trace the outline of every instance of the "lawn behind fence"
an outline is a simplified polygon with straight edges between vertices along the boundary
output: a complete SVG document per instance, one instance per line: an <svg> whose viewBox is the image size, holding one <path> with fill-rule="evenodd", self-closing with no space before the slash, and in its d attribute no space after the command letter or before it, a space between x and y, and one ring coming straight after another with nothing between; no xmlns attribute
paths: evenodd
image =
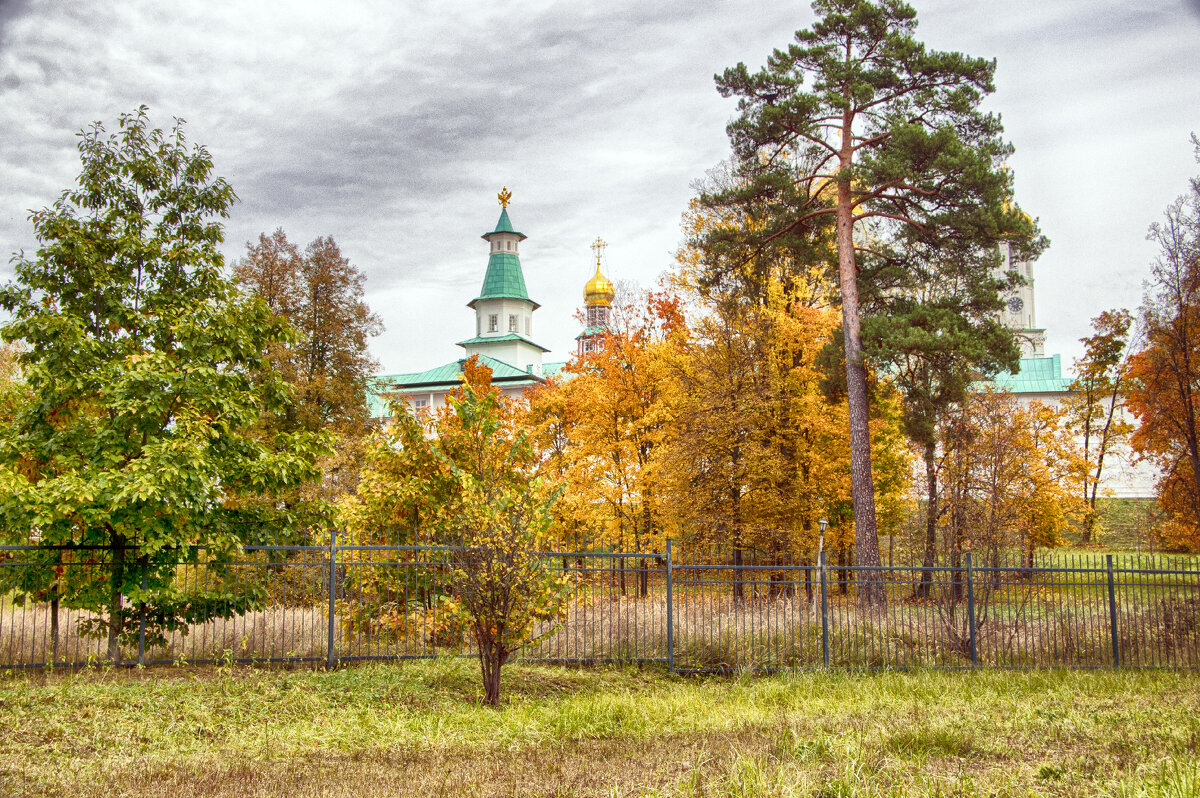
<svg viewBox="0 0 1200 798"><path fill-rule="evenodd" d="M570 669L520 664L505 669L505 707L496 711L480 706L477 668L470 658L445 658L432 661L367 665L328 672L227 668L138 670L94 669L72 674L15 673L0 677L0 795L213 796L699 796L1200 795L1200 676L1186 672L806 672L768 677L673 677L649 668Z"/></svg>

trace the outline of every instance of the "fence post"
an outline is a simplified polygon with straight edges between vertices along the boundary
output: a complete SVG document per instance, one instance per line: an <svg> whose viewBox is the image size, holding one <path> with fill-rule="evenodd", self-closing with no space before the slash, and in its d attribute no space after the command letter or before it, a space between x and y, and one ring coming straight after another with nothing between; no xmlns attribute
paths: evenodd
<svg viewBox="0 0 1200 798"><path fill-rule="evenodd" d="M822 646L824 667L828 668L830 664L828 617L828 600L826 555L823 549L819 554L822 630Z"/></svg>
<svg viewBox="0 0 1200 798"><path fill-rule="evenodd" d="M666 541L666 619L668 671L674 674L673 619L673 570L672 541L669 537Z"/></svg>
<svg viewBox="0 0 1200 798"><path fill-rule="evenodd" d="M978 663L974 594L974 574L972 554L969 550L966 554L967 586L967 608L969 631L969 650L972 667L976 667Z"/></svg>
<svg viewBox="0 0 1200 798"><path fill-rule="evenodd" d="M1120 667L1120 650L1117 609L1115 595L1115 590L1113 560L1113 555L1109 554L1106 557L1108 595L1109 605L1111 643L1113 662L1113 667Z"/></svg>
<svg viewBox="0 0 1200 798"><path fill-rule="evenodd" d="M330 529L329 546L328 591L327 655L327 669L335 668L335 625L336 573L336 549L337 533L335 527Z"/></svg>
<svg viewBox="0 0 1200 798"><path fill-rule="evenodd" d="M138 651L138 666L145 666L146 611L146 604L145 593L147 586L146 563L144 557L139 557L141 568L141 575L140 584L143 594L139 613L140 617L139 624Z"/></svg>

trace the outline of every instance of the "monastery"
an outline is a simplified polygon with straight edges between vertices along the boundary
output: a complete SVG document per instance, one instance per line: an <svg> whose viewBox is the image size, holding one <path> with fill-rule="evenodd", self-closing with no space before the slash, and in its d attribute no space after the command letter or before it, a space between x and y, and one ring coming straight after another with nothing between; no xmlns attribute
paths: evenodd
<svg viewBox="0 0 1200 798"><path fill-rule="evenodd" d="M565 362L543 362L543 355L551 351L533 340L533 313L541 306L528 295L519 254L519 244L528 237L513 228L506 208L512 194L505 187L498 196L502 210L494 230L482 235L490 250L480 294L466 304L475 314L474 336L456 343L465 350L460 359L419 372L385 375L376 378L377 395L372 397L372 415L379 419L387 414L386 400L402 399L416 412L442 405L447 394L459 386L463 363L473 355L492 370L492 382L505 396L518 397L530 386L541 383L558 374ZM598 239L593 248L596 252L596 273L584 287L586 328L577 338L577 353L582 354L592 350L609 326L611 306L616 294L613 285L600 271L603 242Z"/></svg>
<svg viewBox="0 0 1200 798"><path fill-rule="evenodd" d="M514 229L506 209L512 194L505 188L498 194L502 211L494 229L481 236L488 244L488 260L479 294L466 304L475 316L474 335L456 343L464 350L462 358L421 371L377 376L375 394L370 397L373 418L387 416L387 401L402 399L415 413L443 405L446 395L458 387L464 362L474 354L492 370L492 382L505 396L518 397L529 387L557 375L566 361L547 362L542 359L550 350L534 341L533 314L541 306L529 297L520 261L519 244L527 237ZM1020 401L1058 405L1067 394L1071 379L1063 374L1060 354L1045 355L1045 329L1036 326L1033 263L1014 259L1007 243L1002 245L1000 271L1017 270L1026 280L1008 299L1001 320L1015 331L1023 354L1016 374L997 374L992 383L1015 394ZM615 294L612 282L600 270L603 242L596 239L596 273L585 286L585 328L577 338L577 355L591 351L610 324L611 307ZM1156 474L1148 464L1133 463L1127 449L1108 453L1103 484L1115 498L1153 497Z"/></svg>

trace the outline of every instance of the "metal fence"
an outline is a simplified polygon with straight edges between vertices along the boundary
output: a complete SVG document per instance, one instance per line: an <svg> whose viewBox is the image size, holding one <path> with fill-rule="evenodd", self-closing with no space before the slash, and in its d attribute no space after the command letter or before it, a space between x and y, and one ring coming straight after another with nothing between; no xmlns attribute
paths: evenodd
<svg viewBox="0 0 1200 798"><path fill-rule="evenodd" d="M827 667L859 668L1200 667L1200 565L1193 559L1144 555L964 554L927 565L919 561L868 568L832 557L684 549L668 544L664 551L631 553L581 551L545 553L544 565L567 576L574 589L562 614L537 628L538 640L520 653L526 661L662 663L675 672L754 671ZM395 660L472 653L470 635L444 603L454 595L450 575L454 549L432 546L338 546L333 538L327 546L250 546L235 558L211 558L194 551L166 571L178 613L188 621L177 628L147 628L145 618L132 621L122 639L120 661L126 664L246 663L327 665L364 660ZM48 562L46 549L0 546L0 668L77 667L109 661L101 616L87 610L110 573L106 552L70 550ZM887 601L866 606L861 589L867 581L881 587Z"/></svg>

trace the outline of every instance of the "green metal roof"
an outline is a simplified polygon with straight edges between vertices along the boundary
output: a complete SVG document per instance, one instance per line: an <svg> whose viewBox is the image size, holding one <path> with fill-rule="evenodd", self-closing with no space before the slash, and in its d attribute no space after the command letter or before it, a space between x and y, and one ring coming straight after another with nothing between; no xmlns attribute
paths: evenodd
<svg viewBox="0 0 1200 798"><path fill-rule="evenodd" d="M507 333L502 335L482 336L477 336L463 341L457 342L457 346L464 346L474 344L483 344L497 342L518 341L522 341L545 352L549 352L550 350L517 333Z"/></svg>
<svg viewBox="0 0 1200 798"><path fill-rule="evenodd" d="M490 255L480 295L467 304L472 309L480 299L509 298L531 301L528 295L519 258L514 253L498 252ZM539 307L535 301L534 306Z"/></svg>
<svg viewBox="0 0 1200 798"><path fill-rule="evenodd" d="M387 394L398 390L416 388L454 388L460 384L463 365L467 357L420 372L376 376L368 389L368 405L373 419L387 415ZM480 363L491 369L493 382L528 384L544 382L544 379L491 357L478 355Z"/></svg>
<svg viewBox="0 0 1200 798"><path fill-rule="evenodd" d="M1049 357L1037 358L1021 358L1017 374L999 373L990 382L997 388L1015 393L1054 393L1067 391L1071 380L1062 376L1061 355L1056 354Z"/></svg>
<svg viewBox="0 0 1200 798"><path fill-rule="evenodd" d="M575 336L575 340L599 335L611 332L611 327L608 325L588 325L579 335Z"/></svg>
<svg viewBox="0 0 1200 798"><path fill-rule="evenodd" d="M503 208L495 229L488 233L483 234L483 239L489 239L492 234L499 233L512 233L519 236L522 241L527 237L522 233L515 231L508 216L506 208Z"/></svg>
<svg viewBox="0 0 1200 798"><path fill-rule="evenodd" d="M566 364L566 360L561 362L543 363L542 367L543 377L547 379L554 378L563 378L568 379L574 375L567 373L561 371Z"/></svg>

